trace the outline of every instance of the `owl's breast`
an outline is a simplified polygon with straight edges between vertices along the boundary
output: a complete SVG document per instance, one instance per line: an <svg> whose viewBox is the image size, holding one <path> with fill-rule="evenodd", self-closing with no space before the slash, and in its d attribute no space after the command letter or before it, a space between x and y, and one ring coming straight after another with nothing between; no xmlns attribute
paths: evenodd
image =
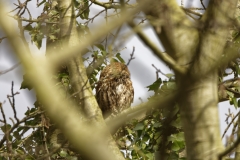
<svg viewBox="0 0 240 160"><path fill-rule="evenodd" d="M116 86L116 93L119 95L123 93L126 89L126 86L122 84L120 84Z"/></svg>

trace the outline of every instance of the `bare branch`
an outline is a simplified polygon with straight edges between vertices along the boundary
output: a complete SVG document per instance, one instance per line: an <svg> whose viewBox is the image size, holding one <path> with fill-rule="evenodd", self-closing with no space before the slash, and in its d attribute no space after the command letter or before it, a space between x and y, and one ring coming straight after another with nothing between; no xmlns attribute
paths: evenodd
<svg viewBox="0 0 240 160"><path fill-rule="evenodd" d="M146 36L140 28L140 27L137 26L132 22L127 23L132 27L132 29L136 30L136 32L139 37L153 52L156 55L168 65L176 72L182 75L186 72L184 68L178 65L175 61L175 60L172 59L172 57L170 57L167 53L163 52L161 52L159 48Z"/></svg>
<svg viewBox="0 0 240 160"><path fill-rule="evenodd" d="M128 60L127 67L129 65L131 61L135 59L134 55L135 49L134 45L133 48L133 50L131 54L130 55L130 59Z"/></svg>
<svg viewBox="0 0 240 160"><path fill-rule="evenodd" d="M240 142L240 137L238 137L236 141L229 147L225 149L225 150L218 155L218 160L222 160L223 157L232 151L237 147Z"/></svg>
<svg viewBox="0 0 240 160"><path fill-rule="evenodd" d="M6 39L8 37L3 37L1 39L0 37L0 42L1 44L2 40Z"/></svg>
<svg viewBox="0 0 240 160"><path fill-rule="evenodd" d="M154 67L156 71L156 75L157 79L159 78L158 73L160 73L166 77L169 78L169 77L158 68L153 64L151 65Z"/></svg>
<svg viewBox="0 0 240 160"><path fill-rule="evenodd" d="M35 117L37 115L44 113L44 111L38 111L38 110L34 112L25 117L17 123L14 124L9 131L9 133L13 133L11 132L18 127L21 123L23 123L29 119ZM7 138L7 135L6 132L0 142L0 149L4 143L5 142ZM6 116L5 115L2 111L3 111L2 108L2 103L0 103L0 108L2 113L3 116L4 114L4 117ZM4 121L5 124L6 120L5 118L4 118L5 120Z"/></svg>
<svg viewBox="0 0 240 160"><path fill-rule="evenodd" d="M205 11L206 9L206 8L204 4L203 5L203 0L200 0L201 3L204 9Z"/></svg>
<svg viewBox="0 0 240 160"><path fill-rule="evenodd" d="M2 71L0 71L0 75L6 74L7 73L13 70L18 67L21 63L19 62L10 68L6 70Z"/></svg>
<svg viewBox="0 0 240 160"><path fill-rule="evenodd" d="M222 139L224 137L227 132L227 131L230 127L231 125L238 116L239 114L240 116L240 112L238 112L231 121L228 125L224 131L223 136L222 134Z"/></svg>
<svg viewBox="0 0 240 160"><path fill-rule="evenodd" d="M46 158L50 158L51 156L52 155L57 152L60 150L58 149L61 149L67 142L67 140L64 142L58 147L52 150L52 151L45 155L35 160L41 160Z"/></svg>
<svg viewBox="0 0 240 160"><path fill-rule="evenodd" d="M14 86L14 82L12 81L11 93L12 101L10 99L10 96L7 96L7 97L9 100L9 101L14 113L14 117L17 122L18 123L19 123L19 119L17 118L17 114L15 106L15 95L19 94L19 92L14 93L13 90Z"/></svg>
<svg viewBox="0 0 240 160"><path fill-rule="evenodd" d="M186 12L193 14L197 16L200 16L200 18L203 14L192 10L187 8L182 7L182 9Z"/></svg>

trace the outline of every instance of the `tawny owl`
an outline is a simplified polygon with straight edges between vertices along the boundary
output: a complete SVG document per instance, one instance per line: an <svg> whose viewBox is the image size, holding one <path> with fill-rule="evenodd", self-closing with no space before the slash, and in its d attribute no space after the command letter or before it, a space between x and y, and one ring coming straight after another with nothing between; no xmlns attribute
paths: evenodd
<svg viewBox="0 0 240 160"><path fill-rule="evenodd" d="M110 114L114 114L114 115L122 111L127 108L129 108L133 100L134 95L134 91L130 77L130 73L126 65L123 64L119 62L114 62L109 65L108 65L102 70L96 89L96 98L99 105L105 117Z"/></svg>

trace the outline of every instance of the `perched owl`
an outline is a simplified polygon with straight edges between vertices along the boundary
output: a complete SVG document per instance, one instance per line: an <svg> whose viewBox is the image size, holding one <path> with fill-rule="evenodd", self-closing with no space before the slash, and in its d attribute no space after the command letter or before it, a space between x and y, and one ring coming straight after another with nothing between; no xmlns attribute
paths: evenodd
<svg viewBox="0 0 240 160"><path fill-rule="evenodd" d="M127 108L129 108L133 100L134 95L134 91L130 77L130 73L126 65L123 64L119 62L114 62L109 65L108 65L102 70L96 89L96 98L99 105L105 117L109 115L110 114L114 114L114 115L122 111Z"/></svg>

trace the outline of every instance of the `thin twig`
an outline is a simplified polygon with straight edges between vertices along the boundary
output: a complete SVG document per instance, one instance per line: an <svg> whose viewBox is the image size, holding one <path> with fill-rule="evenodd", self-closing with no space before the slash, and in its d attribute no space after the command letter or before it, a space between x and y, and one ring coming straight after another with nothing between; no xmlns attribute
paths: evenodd
<svg viewBox="0 0 240 160"><path fill-rule="evenodd" d="M240 113L239 111L233 118L226 128L222 136L222 139L224 137L227 131L236 118Z"/></svg>
<svg viewBox="0 0 240 160"><path fill-rule="evenodd" d="M17 123L19 123L19 119L17 118L17 114L15 106L15 95L20 93L18 92L14 93L13 90L14 86L14 82L12 81L11 93L12 95L12 108L14 112L14 118L16 119Z"/></svg>
<svg viewBox="0 0 240 160"><path fill-rule="evenodd" d="M2 40L7 38L8 37L3 37L1 39L0 37L0 42L1 44Z"/></svg>
<svg viewBox="0 0 240 160"><path fill-rule="evenodd" d="M6 74L7 73L13 70L19 66L20 64L20 62L19 62L10 68L6 70L2 71L0 71L0 75Z"/></svg>
<svg viewBox="0 0 240 160"><path fill-rule="evenodd" d="M9 139L9 136L10 132L8 128L7 129L7 125L8 127L5 114L3 108L1 101L0 103L0 107L1 113L3 117L4 126L5 130L4 135L6 141L7 151L9 154L10 154L12 150L11 143ZM0 147L1 149L1 144ZM10 158L11 160L11 157Z"/></svg>
<svg viewBox="0 0 240 160"><path fill-rule="evenodd" d="M156 72L156 74L157 80L159 78L158 73L160 73L166 77L169 78L168 76L159 69L153 64L151 65L155 68Z"/></svg>
<svg viewBox="0 0 240 160"><path fill-rule="evenodd" d="M203 14L192 10L187 8L182 7L182 8L184 11L195 15L198 16L202 17L203 15Z"/></svg>
<svg viewBox="0 0 240 160"><path fill-rule="evenodd" d="M134 55L135 49L134 45L133 48L133 50L131 54L130 55L130 59L128 60L127 67L129 65L131 61L135 59Z"/></svg>
<svg viewBox="0 0 240 160"><path fill-rule="evenodd" d="M89 0L96 5L98 5L105 8L106 9L115 8L118 7L116 8L121 8L121 5L113 5L113 3L112 2L108 2L104 3L96 0Z"/></svg>
<svg viewBox="0 0 240 160"><path fill-rule="evenodd" d="M46 18L33 19L29 19L21 17L13 16L9 15L9 17L11 17L16 20L22 20L20 21L30 22L30 24L36 22L37 23L42 22L40 23L53 24L60 24L58 22L54 22L44 21Z"/></svg>
<svg viewBox="0 0 240 160"><path fill-rule="evenodd" d="M17 123L14 124L9 131L9 133L10 133L19 126L19 124L23 123L29 119L36 116L37 115L44 113L44 111L37 111L39 110L36 111L29 115L25 117ZM4 143L5 142L7 137L6 132L0 142L0 149ZM4 117L3 117L5 120L3 120L5 124L6 122L4 111L3 113L2 109L1 105L2 105L0 102L0 108L3 116L4 114Z"/></svg>
<svg viewBox="0 0 240 160"><path fill-rule="evenodd" d="M30 53L30 49L27 41L25 37L23 25L22 27L22 20L18 19L17 22L18 22L18 26L20 33L20 37L22 40L22 41L24 44L29 53Z"/></svg>
<svg viewBox="0 0 240 160"><path fill-rule="evenodd" d="M228 87L226 87L226 91L227 90L238 95L240 95L240 92L238 92Z"/></svg>
<svg viewBox="0 0 240 160"><path fill-rule="evenodd" d="M202 6L203 6L204 10L206 10L206 8L204 4L203 4L203 0L200 0Z"/></svg>
<svg viewBox="0 0 240 160"><path fill-rule="evenodd" d="M62 145L54 149L50 152L42 157L41 157L35 160L41 160L46 158L50 158L51 155L55 153L67 143L67 140L66 140L61 144Z"/></svg>
<svg viewBox="0 0 240 160"><path fill-rule="evenodd" d="M15 124L14 120L10 117L9 119L12 121L13 125Z"/></svg>
<svg viewBox="0 0 240 160"><path fill-rule="evenodd" d="M81 8L81 5L78 7L79 11L81 10L81 12L79 12L79 13L75 16L78 17L88 9L90 8L90 6L94 3L91 2L87 7L83 8ZM88 3L88 1L87 1L83 3Z"/></svg>
<svg viewBox="0 0 240 160"><path fill-rule="evenodd" d="M227 148L222 152L218 155L218 159L221 160L222 160L222 158L236 148L240 142L240 137L237 138L237 139L231 146Z"/></svg>
<svg viewBox="0 0 240 160"><path fill-rule="evenodd" d="M149 39L139 26L137 26L132 22L130 22L128 23L130 27L134 30L135 30L135 31L138 36L155 54L156 55L168 65L176 72L177 72L182 75L183 75L187 72L186 71L184 68L177 64L175 60L166 53L165 52L161 52L159 48Z"/></svg>
<svg viewBox="0 0 240 160"><path fill-rule="evenodd" d="M94 19L98 16L103 12L105 11L105 9L101 11L97 14L91 18L87 19L89 20L87 21L83 24L88 25L88 24L91 20L91 23L93 23Z"/></svg>
<svg viewBox="0 0 240 160"><path fill-rule="evenodd" d="M143 102L143 101L141 97L139 97L139 99L141 102L142 104Z"/></svg>
<svg viewBox="0 0 240 160"><path fill-rule="evenodd" d="M49 152L46 139L44 126L43 124L42 127L43 136L44 146L47 153L48 156L49 154ZM49 159L47 160L51 160L51 159L49 155L48 157L45 157Z"/></svg>

